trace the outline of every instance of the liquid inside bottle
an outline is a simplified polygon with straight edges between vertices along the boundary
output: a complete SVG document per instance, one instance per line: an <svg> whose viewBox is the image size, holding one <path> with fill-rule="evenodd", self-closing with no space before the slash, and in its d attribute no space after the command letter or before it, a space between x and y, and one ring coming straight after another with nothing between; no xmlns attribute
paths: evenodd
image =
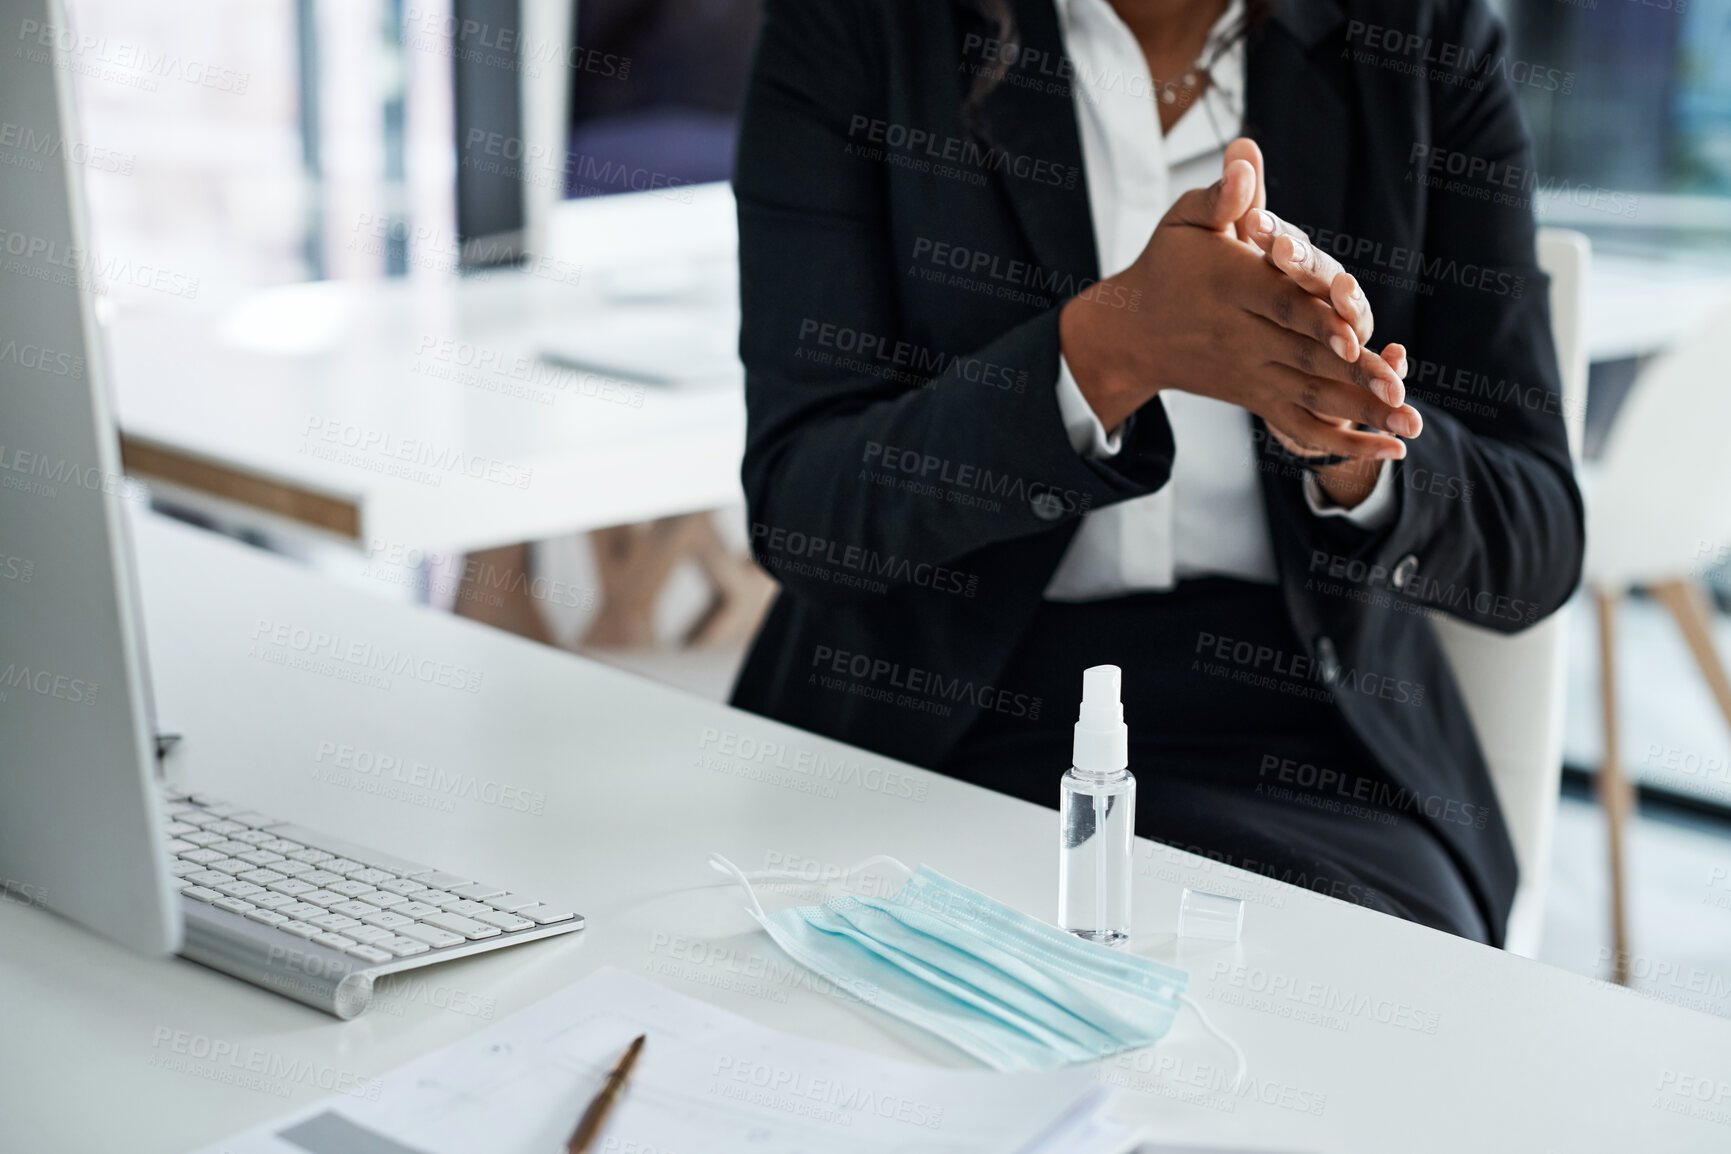
<svg viewBox="0 0 1731 1154"><path fill-rule="evenodd" d="M1130 940L1135 794L1135 779L1125 768L1101 775L1072 768L1062 777L1060 811L1062 835L1059 876L1059 926L1067 931L1105 945L1120 945Z"/></svg>

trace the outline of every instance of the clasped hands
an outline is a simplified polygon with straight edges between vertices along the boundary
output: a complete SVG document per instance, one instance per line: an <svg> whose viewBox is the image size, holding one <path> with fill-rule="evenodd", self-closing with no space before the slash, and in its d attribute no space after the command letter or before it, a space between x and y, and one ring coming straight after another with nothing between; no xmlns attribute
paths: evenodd
<svg viewBox="0 0 1731 1154"><path fill-rule="evenodd" d="M1348 460L1316 469L1318 480L1334 502L1351 508L1373 489L1382 460L1404 458L1405 444L1422 432L1422 418L1405 400L1406 349L1389 343L1378 354L1367 346L1375 318L1360 286L1333 258L1307 243L1302 232L1267 212L1261 150L1246 137L1229 143L1220 182L1182 195L1162 219L1136 262L1106 282L1138 292L1154 306L1133 312L1108 305L1124 295L1091 292L1072 299L1059 316L1063 354L1085 398L1107 429L1115 428L1164 389L1177 389L1235 404L1259 416L1288 451L1300 456L1340 456Z"/></svg>

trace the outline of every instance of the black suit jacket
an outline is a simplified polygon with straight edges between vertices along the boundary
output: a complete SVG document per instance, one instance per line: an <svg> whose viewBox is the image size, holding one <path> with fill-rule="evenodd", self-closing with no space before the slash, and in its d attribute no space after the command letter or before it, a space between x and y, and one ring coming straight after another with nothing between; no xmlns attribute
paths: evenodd
<svg viewBox="0 0 1731 1154"><path fill-rule="evenodd" d="M1053 0L1014 0L1023 51L978 110L975 136L962 110L976 70L992 65L994 30L968 0L769 0L743 119L736 172L749 433L743 470L756 556L784 586L735 685L735 705L919 764L937 766L985 708L1024 716L1076 704L1038 701L996 682L1087 510L1153 492L1166 483L1177 446L1158 400L1133 416L1120 455L1089 461L1071 449L1055 399L1061 304L1099 277L1077 125ZM1264 149L1270 209L1300 225L1359 276L1376 309L1376 340L1410 347L1409 395L1426 422L1397 471L1398 515L1375 533L1309 512L1294 463L1256 426L1264 501L1286 603L1306 654L1241 656L1247 672L1283 672L1329 687L1349 725L1420 807L1464 869L1500 942L1518 871L1461 695L1423 609L1512 633L1555 611L1578 583L1583 521L1560 410L1545 278L1535 265L1532 210L1503 184L1508 167L1530 172L1530 148L1511 85L1536 77L1508 57L1505 31L1480 0L1284 0L1247 44L1245 129ZM1157 311L1160 299L1122 300L1118 306ZM1463 804L1490 817L1462 822Z"/></svg>

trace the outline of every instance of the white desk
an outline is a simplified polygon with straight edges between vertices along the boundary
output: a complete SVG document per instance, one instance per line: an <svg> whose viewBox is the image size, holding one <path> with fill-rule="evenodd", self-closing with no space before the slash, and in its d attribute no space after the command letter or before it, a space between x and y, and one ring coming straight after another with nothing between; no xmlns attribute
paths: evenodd
<svg viewBox="0 0 1731 1154"><path fill-rule="evenodd" d="M779 1028L930 1063L963 1064L940 1043L870 1011L760 973L779 953L742 911L738 891L710 884L709 851L761 868L770 853L842 867L878 851L930 865L1042 917L1053 912L1055 813L771 723L423 608L382 604L243 546L146 516L137 534L162 722L186 736L173 758L183 781L336 834L569 901L590 918L584 932L419 972L427 984L396 1005L344 1023L182 960L141 960L41 911L0 902L0 1148L22 1154L184 1151L316 1099L311 1081L286 1081L283 1096L153 1066L160 1032L182 1030L334 1075L365 1079L506 1014L606 963L620 966ZM1222 1098L1231 1060L1186 1011L1158 1048L1102 1070L1124 1086L1120 1111L1149 1121L1162 1139L1284 1151L1407 1152L1724 1151L1728 1125L1669 1112L1690 1099L1659 1093L1665 1072L1731 1083L1731 1029L1724 1022L1144 842L1136 894L1137 950L1185 966L1210 1013L1247 1051L1252 1081L1247 1097ZM398 677L387 689L361 687L252 655L258 621L281 621L480 670L478 696ZM363 793L321 778L321 745L349 745L547 795L541 816L465 799L442 806L432 789ZM1181 883L1246 891L1251 899L1241 945L1176 943L1170 935ZM861 771L838 785L787 771L779 784L748 775L753 763L722 759L734 772L705 768L724 734L843 760ZM1269 1013L1241 1003L1270 980L1335 1002L1334 1008L1276 995Z"/></svg>
<svg viewBox="0 0 1731 1154"><path fill-rule="evenodd" d="M1699 330L1712 314L1731 302L1731 275L1695 264L1595 252L1588 281L1585 328L1589 360L1596 363L1645 356L1662 350L1681 338Z"/></svg>
<svg viewBox="0 0 1731 1154"><path fill-rule="evenodd" d="M219 500L219 510L268 529L311 528L363 546L380 541L405 549L465 552L736 504L742 499L737 470L744 446L745 408L740 389L674 390L551 366L536 359L538 334L564 326L607 323L595 292L574 283L577 265L555 264L476 279L441 277L365 282L316 282L267 290L221 316L144 306L120 310L107 327L127 470L195 503Z"/></svg>

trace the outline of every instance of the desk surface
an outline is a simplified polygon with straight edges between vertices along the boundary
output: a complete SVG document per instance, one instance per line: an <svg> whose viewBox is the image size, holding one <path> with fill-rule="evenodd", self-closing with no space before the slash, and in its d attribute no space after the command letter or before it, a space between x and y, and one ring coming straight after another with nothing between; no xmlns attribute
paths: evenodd
<svg viewBox="0 0 1731 1154"><path fill-rule="evenodd" d="M184 1151L316 1099L318 1078L369 1078L611 963L782 1029L939 1065L966 1062L938 1041L801 983L704 862L717 849L750 869L778 861L814 871L885 853L932 866L1042 917L1054 912L1056 813L877 757L423 608L382 604L263 554L145 515L136 533L163 727L184 734L172 770L180 781L346 837L572 903L590 919L582 933L424 970L390 1003L346 1024L185 961L139 959L41 911L0 902L0 968L5 1042L0 1047L0 1147L24 1153ZM1251 1080L1238 1098L1224 1095L1232 1061L1187 1010L1156 1049L1103 1065L1125 1115L1147 1120L1161 1139L1284 1151L1722 1151L1731 1137L1728 1087L1715 1120L1688 1114L1711 1105L1661 1087L1731 1084L1731 1025L1702 1015L1149 843L1139 843L1135 949L1190 970L1194 993L1248 1054ZM327 632L344 652L370 645L480 673L476 695L405 675L357 686L339 659L307 667L292 631ZM1182 883L1247 896L1244 938L1238 945L1177 943L1171 933ZM221 1062L175 1068L158 1040L178 1030L233 1047L266 1070L247 1085ZM290 628L288 645L271 642L278 623Z"/></svg>
<svg viewBox="0 0 1731 1154"><path fill-rule="evenodd" d="M141 305L119 311L107 327L118 412L129 471L197 490L268 494L276 513L362 543L381 541L406 548L466 551L734 504L742 499L738 476L745 426L743 395L737 388L669 389L556 366L538 360L539 337L563 326L607 323L610 315L592 293L538 269L476 278L420 278L367 282L314 282L267 290L220 317ZM724 308L670 308L671 323L727 323Z"/></svg>

